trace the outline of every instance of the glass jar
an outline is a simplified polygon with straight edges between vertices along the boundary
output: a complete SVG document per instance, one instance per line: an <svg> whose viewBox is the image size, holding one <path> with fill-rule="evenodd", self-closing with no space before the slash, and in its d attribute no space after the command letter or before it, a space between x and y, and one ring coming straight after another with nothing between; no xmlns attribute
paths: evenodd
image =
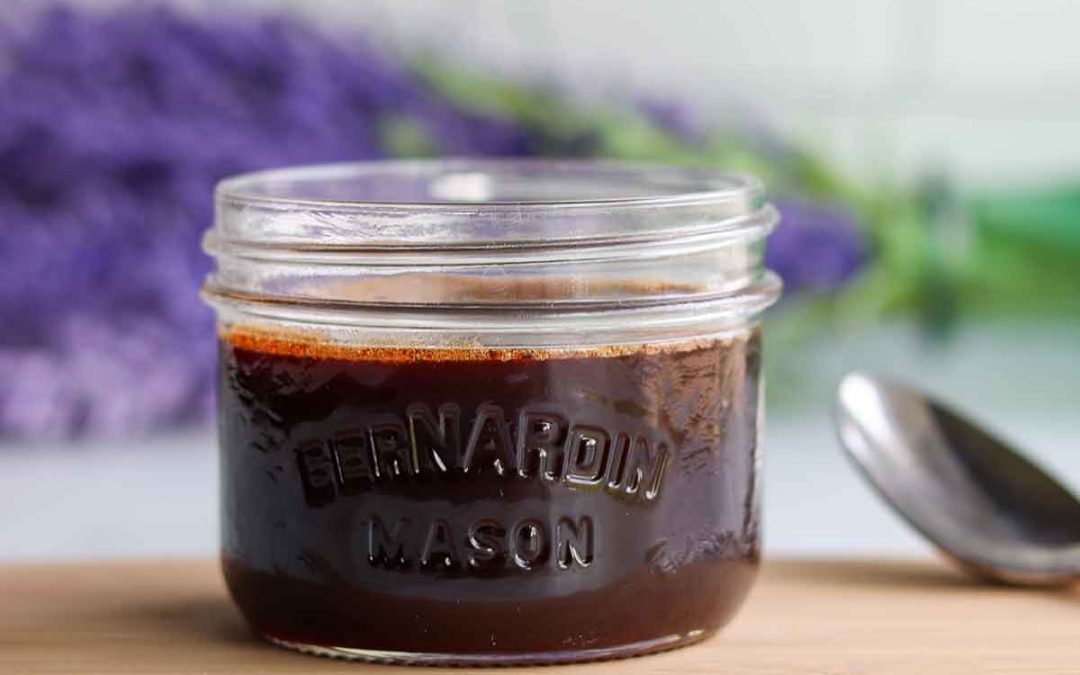
<svg viewBox="0 0 1080 675"><path fill-rule="evenodd" d="M763 240L777 219L756 179L711 170L594 162L449 160L359 163L267 171L224 180L216 191L216 222L204 245L218 263L203 292L218 312L220 349L219 407L223 568L232 597L255 629L274 643L312 653L393 662L459 664L566 662L653 652L701 640L729 620L752 585L759 559L758 515L761 407L759 314L779 295L778 278L763 269Z"/></svg>

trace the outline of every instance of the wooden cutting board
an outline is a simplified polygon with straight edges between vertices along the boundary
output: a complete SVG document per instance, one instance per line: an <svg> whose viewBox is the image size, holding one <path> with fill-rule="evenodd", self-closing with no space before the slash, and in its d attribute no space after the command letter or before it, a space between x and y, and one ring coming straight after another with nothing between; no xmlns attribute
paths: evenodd
<svg viewBox="0 0 1080 675"><path fill-rule="evenodd" d="M937 562L838 561L771 561L743 611L721 635L697 646L653 656L620 661L528 670L549 673L741 673L753 675L788 673L842 674L897 673L935 674L974 673L1080 673L1080 590L1031 590L977 585ZM320 659L276 649L252 637L227 599L215 561L176 561L0 566L0 673L388 673L398 675L410 669Z"/></svg>

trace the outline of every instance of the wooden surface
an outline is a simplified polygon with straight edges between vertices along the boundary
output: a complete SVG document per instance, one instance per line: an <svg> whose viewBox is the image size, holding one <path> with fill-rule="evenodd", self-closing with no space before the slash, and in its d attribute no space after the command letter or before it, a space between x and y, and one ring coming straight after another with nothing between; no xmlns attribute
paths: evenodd
<svg viewBox="0 0 1080 675"><path fill-rule="evenodd" d="M770 563L743 611L722 635L700 645L653 656L604 663L536 669L541 672L716 674L846 673L1080 673L1080 590L1051 591L979 586L936 562L783 561ZM409 669L334 661L282 651L253 638L227 599L215 562L135 562L0 567L0 673L387 673L399 675Z"/></svg>

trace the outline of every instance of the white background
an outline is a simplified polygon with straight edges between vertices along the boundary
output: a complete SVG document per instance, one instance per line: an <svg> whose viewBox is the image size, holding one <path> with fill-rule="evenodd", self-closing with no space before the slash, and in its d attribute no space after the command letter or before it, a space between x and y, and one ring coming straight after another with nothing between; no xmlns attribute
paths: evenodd
<svg viewBox="0 0 1080 675"><path fill-rule="evenodd" d="M247 0L238 6L281 5L330 27L365 28L372 38L391 49L432 51L445 59L480 71L564 83L585 96L644 91L694 102L711 119L750 116L833 157L853 174L874 180L908 180L929 168L944 168L960 182L1017 181L1073 175L1080 167L1080 3L1067 0L476 0ZM223 6L219 1L191 0L182 4L204 8Z"/></svg>

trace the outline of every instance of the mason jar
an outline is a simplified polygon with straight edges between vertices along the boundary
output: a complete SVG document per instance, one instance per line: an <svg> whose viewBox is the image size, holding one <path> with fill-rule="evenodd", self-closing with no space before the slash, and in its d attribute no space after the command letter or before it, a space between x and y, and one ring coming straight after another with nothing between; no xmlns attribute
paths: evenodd
<svg viewBox="0 0 1080 675"><path fill-rule="evenodd" d="M204 243L218 265L203 290L218 316L222 563L230 594L254 629L275 644L315 654L391 662L450 664L550 663L625 656L663 650L707 638L728 621L745 598L758 569L762 393L759 315L780 293L777 277L763 268L764 239L777 219L757 179L710 169L581 161L434 160L355 163L265 171L226 179L216 190L216 220Z"/></svg>

